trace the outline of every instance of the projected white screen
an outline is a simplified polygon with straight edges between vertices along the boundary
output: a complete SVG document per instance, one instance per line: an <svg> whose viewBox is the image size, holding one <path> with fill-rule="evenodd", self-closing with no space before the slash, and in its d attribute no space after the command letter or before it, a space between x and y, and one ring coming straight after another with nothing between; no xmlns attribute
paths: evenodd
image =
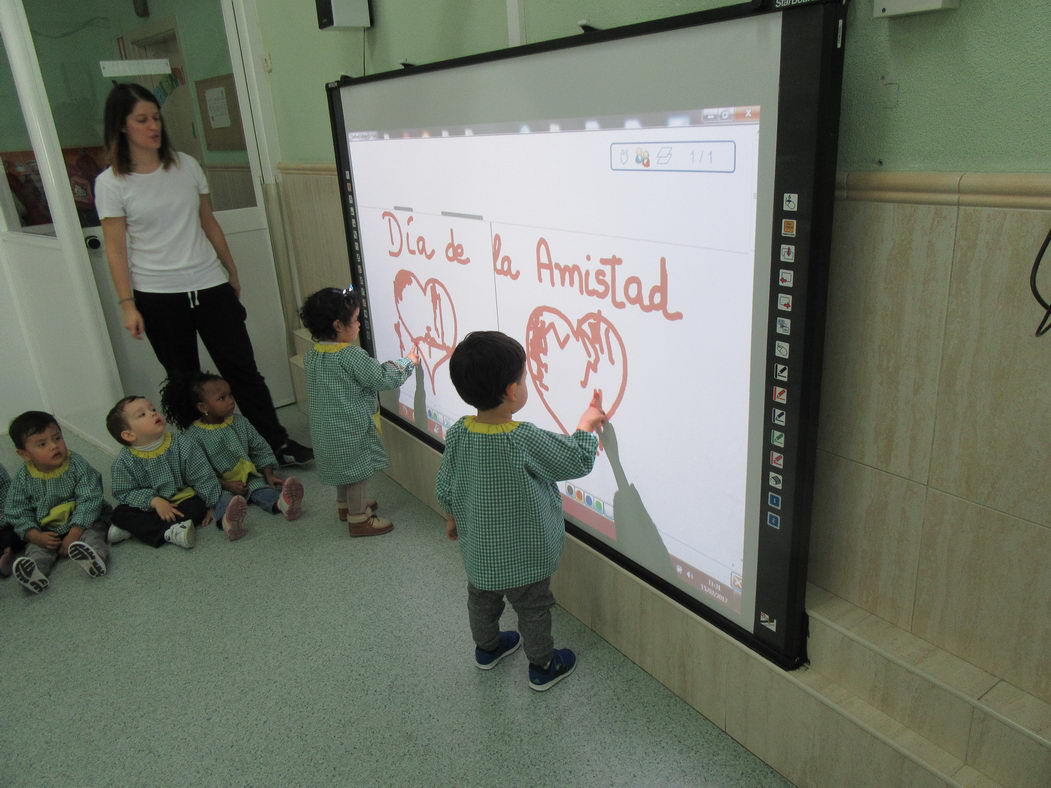
<svg viewBox="0 0 1051 788"><path fill-rule="evenodd" d="M771 136L776 113L777 67L740 63L745 75L699 74L695 83L655 102L652 90L611 90L592 114L540 113L533 95L518 108L501 93L498 112L481 110L476 97L458 113L427 99L427 85L413 87L423 111L413 115L395 91L392 108L376 116L402 125L365 125L376 96L344 98L357 227L371 331L377 359L400 358L414 342L421 348L422 368L401 390L383 399L387 408L440 440L449 426L471 410L457 395L448 376L448 360L457 342L473 330L501 330L526 347L530 401L515 417L557 432L572 432L594 389L601 389L610 424L592 474L561 485L567 517L629 558L750 629L754 590L757 453L763 449L760 433L769 272L769 240L757 241L756 227L769 225ZM684 80L672 43L691 59L698 44L695 30L691 41L678 32L653 36L667 73L642 75L677 85ZM776 45L776 16L758 26ZM723 39L730 73L734 55Z"/></svg>

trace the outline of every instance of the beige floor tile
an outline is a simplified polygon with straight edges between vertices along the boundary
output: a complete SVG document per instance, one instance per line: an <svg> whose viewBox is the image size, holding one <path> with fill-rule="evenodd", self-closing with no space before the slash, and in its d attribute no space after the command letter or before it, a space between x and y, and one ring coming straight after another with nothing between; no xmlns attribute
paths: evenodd
<svg viewBox="0 0 1051 788"><path fill-rule="evenodd" d="M1047 788L1051 783L1051 749L1033 737L1029 736L989 715L976 711L967 763L980 772L997 781L1013 788Z"/></svg>
<svg viewBox="0 0 1051 788"><path fill-rule="evenodd" d="M816 691L827 697L830 689L820 675L795 673L791 676L750 656L728 674L727 732L799 786L852 786L945 786L947 781L914 761L873 733L870 724L878 719L868 710L864 710L865 721L855 722L838 709L815 697L811 691ZM834 685L831 694L842 706L854 706ZM904 738L909 734L898 726L895 730ZM942 754L944 764L958 763ZM889 739L895 731L883 731L882 735Z"/></svg>
<svg viewBox="0 0 1051 788"><path fill-rule="evenodd" d="M829 285L819 436L820 448L919 482L926 483L936 402L937 384L957 208L948 206L908 205L858 202L837 202Z"/></svg>
<svg viewBox="0 0 1051 788"><path fill-rule="evenodd" d="M641 595L640 642L637 664L720 727L725 727L725 694L724 675L726 670L727 650L734 647L728 644L725 636L714 630L712 626L655 590L644 588Z"/></svg>
<svg viewBox="0 0 1051 788"><path fill-rule="evenodd" d="M849 627L860 622L871 615L869 612L826 590L808 581L805 606L810 615L818 615L829 621L844 627Z"/></svg>
<svg viewBox="0 0 1051 788"><path fill-rule="evenodd" d="M921 569L912 631L916 635L1046 701L1051 702L1051 672L1048 668L1048 656L1051 652L1051 620L1046 614L1051 608L1051 530L933 490L929 493L920 554L926 557Z"/></svg>
<svg viewBox="0 0 1051 788"><path fill-rule="evenodd" d="M991 690L981 698L983 704L1032 732L1051 745L1051 704L1037 698L1002 680Z"/></svg>
<svg viewBox="0 0 1051 788"><path fill-rule="evenodd" d="M964 765L953 775L954 781L964 788L1001 788L1001 784L982 774L972 767Z"/></svg>
<svg viewBox="0 0 1051 788"><path fill-rule="evenodd" d="M1042 396L1047 387L1048 338L1036 339L1033 334L1043 313L1028 290L1030 267L1051 222L1051 212L995 209L961 208L956 257L953 266L930 476L933 487L1033 522L1051 526L1051 486L1047 482L1047 437L1051 432L1051 412ZM1051 287L1045 286L1045 299L1051 298Z"/></svg>
<svg viewBox="0 0 1051 788"><path fill-rule="evenodd" d="M862 701L903 725L961 761L965 758L973 708L970 703L935 683L922 674L908 668L817 619L811 619L808 653L815 669L827 675L848 689Z"/></svg>
<svg viewBox="0 0 1051 788"><path fill-rule="evenodd" d="M819 450L817 460L808 572L811 582L856 605L904 628L910 627L913 606L925 490L924 486Z"/></svg>
<svg viewBox="0 0 1051 788"><path fill-rule="evenodd" d="M981 698L997 681L996 677L972 664L942 649L935 649L916 663L917 667L933 679L971 699Z"/></svg>

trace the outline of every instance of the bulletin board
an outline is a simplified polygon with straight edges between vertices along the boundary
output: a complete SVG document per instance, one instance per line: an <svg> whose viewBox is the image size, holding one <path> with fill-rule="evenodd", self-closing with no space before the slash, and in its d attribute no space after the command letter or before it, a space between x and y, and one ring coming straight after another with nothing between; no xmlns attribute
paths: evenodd
<svg viewBox="0 0 1051 788"><path fill-rule="evenodd" d="M206 146L210 150L246 150L245 140L233 74L232 73L195 81L195 86L197 99L203 126Z"/></svg>

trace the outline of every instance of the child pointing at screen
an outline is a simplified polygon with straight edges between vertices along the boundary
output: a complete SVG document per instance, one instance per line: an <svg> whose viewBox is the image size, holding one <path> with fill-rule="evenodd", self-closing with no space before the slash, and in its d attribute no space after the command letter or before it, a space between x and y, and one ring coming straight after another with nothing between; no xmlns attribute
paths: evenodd
<svg viewBox="0 0 1051 788"><path fill-rule="evenodd" d="M356 344L359 335L360 297L354 289L324 288L308 297L300 311L301 320L316 342L304 360L310 405L310 426L321 482L336 486L338 519L347 522L350 537L365 537L389 533L395 527L391 521L375 515L377 502L367 500L367 481L372 474L389 466L389 459L377 432L375 417L379 408L378 391L398 389L419 364L419 351L414 344L405 358L381 363Z"/></svg>
<svg viewBox="0 0 1051 788"><path fill-rule="evenodd" d="M522 344L498 331L480 331L469 334L457 347L450 360L450 377L461 398L479 412L461 419L447 432L445 452L436 480L436 499L448 514L446 532L450 539L458 539L468 577L468 615L475 644L475 666L487 671L523 644L529 661L528 678L531 689L545 691L575 670L576 656L570 649L553 649L550 612L555 600L548 585L561 557L564 544L564 516L556 482L588 475L594 464L599 439L594 434L606 420L597 390L572 436L553 433L511 418L527 403L526 356ZM521 632L498 630L505 598L515 608Z"/></svg>

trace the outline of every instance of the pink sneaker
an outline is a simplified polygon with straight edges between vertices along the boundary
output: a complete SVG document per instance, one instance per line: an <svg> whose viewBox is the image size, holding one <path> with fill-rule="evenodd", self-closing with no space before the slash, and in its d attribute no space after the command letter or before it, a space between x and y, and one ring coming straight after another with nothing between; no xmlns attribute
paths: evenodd
<svg viewBox="0 0 1051 788"><path fill-rule="evenodd" d="M231 542L243 537L246 533L245 524L247 516L247 502L243 496L235 495L230 501L222 519L222 528Z"/></svg>
<svg viewBox="0 0 1051 788"><path fill-rule="evenodd" d="M289 477L283 482L277 504L279 509L288 521L296 520L301 515L301 503L304 496L303 484L294 477Z"/></svg>

